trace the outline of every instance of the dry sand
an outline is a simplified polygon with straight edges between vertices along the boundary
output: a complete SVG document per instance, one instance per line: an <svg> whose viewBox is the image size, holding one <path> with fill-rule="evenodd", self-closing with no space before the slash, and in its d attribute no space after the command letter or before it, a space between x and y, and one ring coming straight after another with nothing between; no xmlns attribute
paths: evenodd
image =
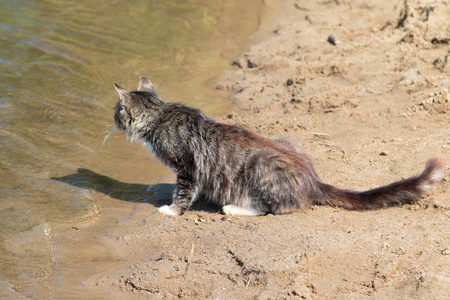
<svg viewBox="0 0 450 300"><path fill-rule="evenodd" d="M129 266L96 275L84 282L85 287L116 299L159 298L281 299L285 298L342 299L450 299L450 201L449 197L450 135L450 1L297 1L277 1L265 1L272 18L263 22L259 35L265 37L235 60L235 69L222 75L217 81L217 88L230 92L236 109L222 118L223 122L241 125L266 136L288 138L311 157L321 178L326 182L344 188L365 190L419 173L429 157L440 157L445 165L443 180L434 187L432 193L414 204L374 211L350 211L336 207L316 206L309 210L282 216L246 217L227 217L216 213L217 207L199 205L181 217L175 218L157 214L157 207L167 202L173 185L159 185L153 201L138 205L132 216L122 218L104 237L116 250L115 254Z"/></svg>

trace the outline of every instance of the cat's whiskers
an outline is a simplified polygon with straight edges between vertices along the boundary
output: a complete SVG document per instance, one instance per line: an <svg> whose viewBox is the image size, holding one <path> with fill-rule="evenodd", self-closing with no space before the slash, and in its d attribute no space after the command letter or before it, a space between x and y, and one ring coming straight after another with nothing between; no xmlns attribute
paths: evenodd
<svg viewBox="0 0 450 300"><path fill-rule="evenodd" d="M113 125L105 125L107 128L98 136L100 137L106 134L110 133L112 126L115 126Z"/></svg>
<svg viewBox="0 0 450 300"><path fill-rule="evenodd" d="M105 144L107 140L117 129L116 125L106 125L109 127L99 136L105 135L105 136L101 145L103 147Z"/></svg>

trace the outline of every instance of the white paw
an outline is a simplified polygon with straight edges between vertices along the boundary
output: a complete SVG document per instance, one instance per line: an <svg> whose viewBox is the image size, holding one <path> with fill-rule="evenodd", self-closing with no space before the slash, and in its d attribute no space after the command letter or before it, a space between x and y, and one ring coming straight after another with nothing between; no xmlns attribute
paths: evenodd
<svg viewBox="0 0 450 300"><path fill-rule="evenodd" d="M158 209L158 213L166 214L167 215L176 216L177 214L171 210L171 208L167 205L165 205L163 206Z"/></svg>
<svg viewBox="0 0 450 300"><path fill-rule="evenodd" d="M264 215L265 213L250 207L251 208L245 208L233 205L227 205L222 207L223 212L227 215L240 216L255 216Z"/></svg>
<svg viewBox="0 0 450 300"><path fill-rule="evenodd" d="M233 212L235 207L232 205L226 205L222 207L222 210L224 214L229 215L233 215Z"/></svg>

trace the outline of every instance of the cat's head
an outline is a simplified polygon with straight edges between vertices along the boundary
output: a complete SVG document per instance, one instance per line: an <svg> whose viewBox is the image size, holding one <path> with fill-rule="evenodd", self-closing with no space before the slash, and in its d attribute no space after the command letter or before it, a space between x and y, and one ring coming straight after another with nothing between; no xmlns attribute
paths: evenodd
<svg viewBox="0 0 450 300"><path fill-rule="evenodd" d="M142 77L139 82L139 86L137 91L130 92L122 88L116 84L114 84L116 90L120 98L117 104L115 112L115 121L116 127L126 134L129 139L134 140L141 140L152 125L160 113L165 103L156 92L152 83L144 77Z"/></svg>

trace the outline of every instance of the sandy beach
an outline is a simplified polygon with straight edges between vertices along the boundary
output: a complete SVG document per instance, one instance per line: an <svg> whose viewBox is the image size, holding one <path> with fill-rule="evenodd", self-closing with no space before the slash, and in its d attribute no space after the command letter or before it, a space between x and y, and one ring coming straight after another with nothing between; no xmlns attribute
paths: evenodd
<svg viewBox="0 0 450 300"><path fill-rule="evenodd" d="M158 207L169 202L174 180L172 174L153 190L155 196L146 203L137 204L134 213L111 221L111 227L102 238L115 249L114 255L125 267L92 276L82 284L85 288L115 299L167 298L214 299L447 299L450 285L450 92L450 4L449 0L425 1L303 1L265 1L269 13L255 37L256 43L233 61L234 69L223 73L216 81L217 91L229 93L234 108L220 118L221 122L236 124L271 138L287 138L311 158L321 179L325 182L342 188L366 190L420 173L430 157L439 157L445 166L442 181L436 184L430 194L413 204L372 211L353 211L327 206L315 206L308 210L287 215L255 217L229 217L220 213L220 208L198 203L183 216L175 218L157 214Z"/></svg>

